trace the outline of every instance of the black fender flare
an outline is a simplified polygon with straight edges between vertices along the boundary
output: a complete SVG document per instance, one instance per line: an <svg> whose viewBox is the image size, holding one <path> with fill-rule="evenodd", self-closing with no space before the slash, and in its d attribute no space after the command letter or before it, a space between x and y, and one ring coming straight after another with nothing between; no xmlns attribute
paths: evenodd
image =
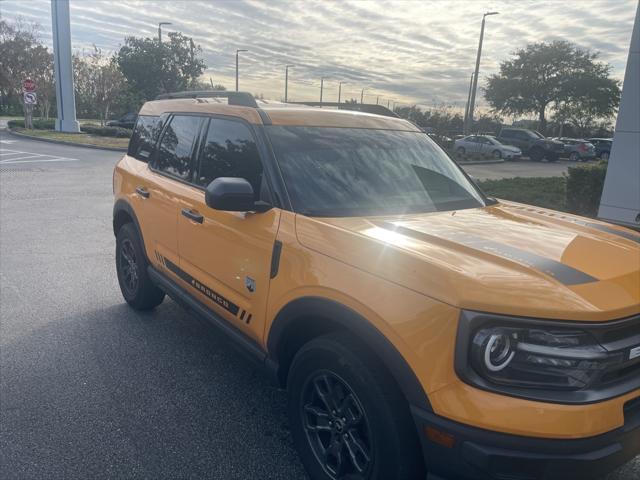
<svg viewBox="0 0 640 480"><path fill-rule="evenodd" d="M117 237L118 230L116 221L120 213L125 213L131 218L136 229L143 246L143 252L146 257L146 246L139 223L136 215L130 203L123 199L118 199L115 203L113 209L113 232Z"/></svg>
<svg viewBox="0 0 640 480"><path fill-rule="evenodd" d="M275 318L269 330L267 342L268 358L267 362L274 362L277 368L278 358L284 336L291 324L303 318L311 316L329 319L341 327L357 336L380 358L396 381L410 405L432 411L428 397L417 377L405 359L395 347L372 323L350 308L340 303L321 297L302 297L292 301L282 308Z"/></svg>

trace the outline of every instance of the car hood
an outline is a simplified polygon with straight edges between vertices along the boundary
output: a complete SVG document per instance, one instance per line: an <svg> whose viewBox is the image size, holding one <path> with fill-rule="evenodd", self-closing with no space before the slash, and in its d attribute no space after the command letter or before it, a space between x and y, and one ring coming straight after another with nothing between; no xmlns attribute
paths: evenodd
<svg viewBox="0 0 640 480"><path fill-rule="evenodd" d="M296 229L299 242L308 248L405 287L457 307L479 311L546 318L588 321L617 319L640 313L640 235L630 230L589 219L509 202L501 202L496 205L477 209L409 215L336 218L313 218L297 215Z"/></svg>

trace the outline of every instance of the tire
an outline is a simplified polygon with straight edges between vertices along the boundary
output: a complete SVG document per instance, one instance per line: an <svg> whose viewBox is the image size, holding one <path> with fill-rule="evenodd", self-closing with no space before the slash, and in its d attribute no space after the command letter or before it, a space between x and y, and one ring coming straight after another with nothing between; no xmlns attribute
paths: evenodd
<svg viewBox="0 0 640 480"><path fill-rule="evenodd" d="M540 148L534 148L530 150L529 155L530 159L533 161L537 161L537 162L541 161L544 157L544 151Z"/></svg>
<svg viewBox="0 0 640 480"><path fill-rule="evenodd" d="M464 158L466 154L466 151L464 147L458 147L456 151L458 157L460 158Z"/></svg>
<svg viewBox="0 0 640 480"><path fill-rule="evenodd" d="M502 153L498 150L494 150L492 153L492 157L497 160L502 159Z"/></svg>
<svg viewBox="0 0 640 480"><path fill-rule="evenodd" d="M289 419L294 443L311 480L334 480L341 479L376 480L395 479L399 480L424 479L425 474L419 442L407 403L394 381L383 365L357 338L345 333L336 333L316 338L303 346L293 360L287 381Z"/></svg>
<svg viewBox="0 0 640 480"><path fill-rule="evenodd" d="M120 228L116 237L116 267L119 284L122 294L127 303L136 310L150 310L162 303L166 293L155 285L149 276L147 270L148 263L137 231L133 224L128 223Z"/></svg>
<svg viewBox="0 0 640 480"><path fill-rule="evenodd" d="M604 161L608 161L609 159L610 152L606 151L603 151L600 155L600 159Z"/></svg>
<svg viewBox="0 0 640 480"><path fill-rule="evenodd" d="M577 162L581 161L580 155L576 152L571 152L569 159L570 161Z"/></svg>

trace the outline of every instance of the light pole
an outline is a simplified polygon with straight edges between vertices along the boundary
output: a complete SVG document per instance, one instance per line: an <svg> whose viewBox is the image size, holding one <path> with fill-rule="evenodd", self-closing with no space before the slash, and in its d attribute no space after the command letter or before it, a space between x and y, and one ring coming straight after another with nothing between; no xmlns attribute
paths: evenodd
<svg viewBox="0 0 640 480"><path fill-rule="evenodd" d="M365 88L362 88L361 93L361 104L363 104L363 100L364 92Z"/></svg>
<svg viewBox="0 0 640 480"><path fill-rule="evenodd" d="M172 25L172 23L170 22L159 22L158 25L158 37L159 43L162 43L162 26L165 25Z"/></svg>
<svg viewBox="0 0 640 480"><path fill-rule="evenodd" d="M284 102L287 103L288 101L288 72L289 68L295 66L293 65L286 65L285 68L285 87Z"/></svg>
<svg viewBox="0 0 640 480"><path fill-rule="evenodd" d="M379 96L377 96L376 99L376 105L380 104L379 103Z"/></svg>
<svg viewBox="0 0 640 480"><path fill-rule="evenodd" d="M475 72L472 72L470 79L470 81L468 93L468 98L465 106L465 110L463 126L463 132L466 136L468 133L467 128L468 124L469 106L470 106L471 92L473 84L473 79L475 75Z"/></svg>
<svg viewBox="0 0 640 480"><path fill-rule="evenodd" d="M248 50L246 49L237 49L236 52L236 79L235 77L236 83L236 91L239 91L239 53L242 52L248 52Z"/></svg>
<svg viewBox="0 0 640 480"><path fill-rule="evenodd" d="M468 131L473 122L474 107L475 101L478 77L479 67L480 63L483 40L484 31L485 25L485 20L486 16L496 15L500 12L488 12L483 15L481 30L477 54L476 63L469 107L469 111L467 117L467 127L464 131Z"/></svg>
<svg viewBox="0 0 640 480"><path fill-rule="evenodd" d="M325 77L321 77L320 94L320 103L322 103L323 97L323 82Z"/></svg>
<svg viewBox="0 0 640 480"><path fill-rule="evenodd" d="M340 103L341 99L341 88L342 84L348 83L343 81L342 81L340 82L339 82L338 99L338 103Z"/></svg>

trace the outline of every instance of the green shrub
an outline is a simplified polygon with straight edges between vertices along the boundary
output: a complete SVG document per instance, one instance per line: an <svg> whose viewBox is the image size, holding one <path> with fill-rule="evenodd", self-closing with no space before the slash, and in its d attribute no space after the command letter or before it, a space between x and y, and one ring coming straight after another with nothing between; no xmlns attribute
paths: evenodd
<svg viewBox="0 0 640 480"><path fill-rule="evenodd" d="M607 162L600 162L595 164L569 167L567 178L567 207L571 212L579 215L596 216L598 209L603 189L607 166Z"/></svg>
<svg viewBox="0 0 640 480"><path fill-rule="evenodd" d="M55 119L33 119L33 125L34 129L45 130L53 130L55 127ZM11 120L7 122L9 128L25 128L25 124L24 120Z"/></svg>
<svg viewBox="0 0 640 480"><path fill-rule="evenodd" d="M566 211L567 207L566 202L566 179L563 177L534 177L528 178L520 177L495 180L486 180L478 182L479 186L487 195L502 199L548 208L556 210Z"/></svg>
<svg viewBox="0 0 640 480"><path fill-rule="evenodd" d="M89 134L101 136L123 138L128 138L132 135L132 130L127 129L119 127L102 126L93 124L82 124L81 127L81 131Z"/></svg>

